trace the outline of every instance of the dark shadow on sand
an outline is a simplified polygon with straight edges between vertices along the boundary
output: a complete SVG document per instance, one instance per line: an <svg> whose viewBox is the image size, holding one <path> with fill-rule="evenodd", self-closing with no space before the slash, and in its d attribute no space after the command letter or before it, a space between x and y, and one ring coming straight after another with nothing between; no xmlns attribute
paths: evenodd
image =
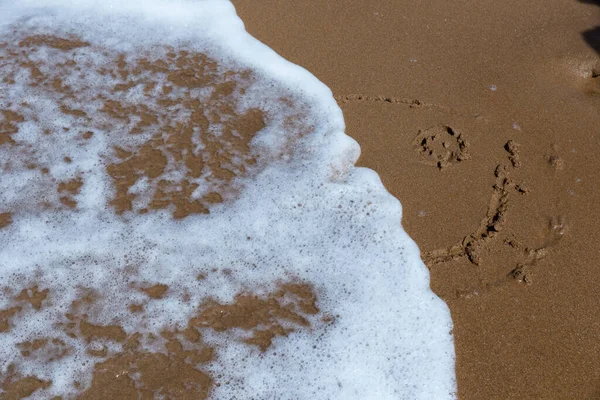
<svg viewBox="0 0 600 400"><path fill-rule="evenodd" d="M594 28L582 32L582 37L588 44L591 47L598 53L600 54L600 24ZM592 4L600 7L600 0L577 0L581 3L588 4Z"/></svg>

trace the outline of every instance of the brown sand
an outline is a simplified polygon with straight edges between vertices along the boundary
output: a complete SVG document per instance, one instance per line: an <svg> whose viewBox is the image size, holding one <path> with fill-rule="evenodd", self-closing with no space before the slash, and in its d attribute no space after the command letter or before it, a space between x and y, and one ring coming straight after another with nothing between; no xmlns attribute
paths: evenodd
<svg viewBox="0 0 600 400"><path fill-rule="evenodd" d="M319 4L266 1L235 3L250 32L288 59L306 67L331 87L347 118L348 132L363 146L361 164L375 169L404 207L403 224L422 249L422 256L432 272L432 287L450 306L455 325L459 394L461 399L600 399L598 280L595 270L598 252L593 239L598 218L593 207L600 199L596 180L600 94L600 71L597 9L574 0L484 2L463 1L372 5L349 0ZM167 354L143 352L136 335L127 335L121 327L92 325L84 314L99 293L86 293L73 307L64 329L85 342L101 336L124 344L125 351L96 364L93 383L82 398L152 398L156 393L172 398L205 398L218 380L191 366L211 361L215 351L201 341L204 328L222 332L235 328L253 333L247 344L265 350L275 336L287 336L290 322L300 330L309 324L304 316L319 313L311 286L282 283L280 290L263 297L241 292L234 304L205 303L185 330L159 332L167 342ZM115 148L120 161L107 169L119 191L112 204L118 213L133 209L126 190L142 175L158 179L164 167L164 152L170 152L194 177L202 166L201 160L183 156L190 136L185 126L175 126L164 142L160 137L135 152ZM153 194L149 208L174 207L174 218L208 211L209 203L222 200L219 192L197 204L189 200L189 183L168 181ZM169 69L173 86L188 87L204 83L205 76L192 70L210 60L188 53L175 55L172 64L136 63L147 71ZM0 333L11 328L11 319L16 313L34 312L44 306L49 290L35 287L14 294L15 306L0 311ZM139 116L141 129L165 118L142 106L132 109L106 98L101 112L115 119ZM248 141L264 122L259 111L238 117L236 130L248 129L241 137L225 137L226 143L213 143L215 151L227 145L247 151ZM66 355L65 343L51 337L20 344L23 357L42 353L51 360ZM0 381L9 398L20 398L50 384L33 377L9 376ZM67 51L89 44L73 38L35 37L19 42L19 47L46 46ZM54 183L59 207L73 208L83 180L77 179ZM14 145L11 135L24 117L2 109L0 144ZM245 167L231 172L227 158L209 166L223 180L222 193L226 195L229 175L245 173ZM118 59L114 66L125 82L115 90L127 90L139 72ZM22 64L53 91L69 90L60 80L45 78L35 64ZM145 292L150 302L167 294L167 285L146 286L142 283L131 288ZM13 210L0 210L0 229L11 224ZM65 105L61 111L85 119L88 115ZM190 113L190 123L201 126L209 122ZM89 350L92 356L105 359L107 350ZM136 387L129 376L139 374L142 386ZM143 311L145 303L130 307L132 313ZM233 88L222 87L219 93L227 98ZM293 304L282 305L281 298L293 296ZM81 132L82 143L91 138L92 132ZM194 344L194 350L184 350L182 342ZM30 165L47 175L46 166Z"/></svg>
<svg viewBox="0 0 600 400"><path fill-rule="evenodd" d="M600 187L597 183L600 160L600 58L599 0L453 1L444 0L383 2L346 0L330 1L234 1L235 5L249 32L287 59L308 69L331 88L345 113L347 132L362 145L361 165L376 169L389 191L401 200L404 208L403 225L422 249L422 256L431 271L431 288L449 304L455 325L456 367L460 399L600 399L600 283L598 241Z"/></svg>

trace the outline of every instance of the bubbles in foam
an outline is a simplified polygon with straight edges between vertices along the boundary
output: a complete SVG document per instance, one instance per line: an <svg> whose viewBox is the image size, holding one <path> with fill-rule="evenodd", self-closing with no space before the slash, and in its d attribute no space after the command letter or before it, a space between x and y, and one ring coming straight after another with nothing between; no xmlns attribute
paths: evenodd
<svg viewBox="0 0 600 400"><path fill-rule="evenodd" d="M150 1L135 3L50 1L0 2L2 13L0 51L0 242L0 381L3 394L19 393L39 398L86 396L90 398L125 398L149 395L170 398L410 399L453 398L455 387L451 320L446 306L429 291L428 273L413 242L400 227L401 204L387 193L375 172L352 166L359 154L358 144L345 135L342 115L329 90L305 70L287 62L249 36L228 1Z"/></svg>

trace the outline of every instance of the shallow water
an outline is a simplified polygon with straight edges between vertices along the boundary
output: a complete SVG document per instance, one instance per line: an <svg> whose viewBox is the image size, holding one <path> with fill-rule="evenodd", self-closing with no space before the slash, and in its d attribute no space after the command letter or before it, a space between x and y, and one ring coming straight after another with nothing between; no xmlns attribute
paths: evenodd
<svg viewBox="0 0 600 400"><path fill-rule="evenodd" d="M328 88L301 67L290 64L247 34L229 1L146 1L142 7L114 2L31 1L14 7L2 1L0 120L0 241L4 244L0 252L0 370L5 394L98 398L161 397L172 398L408 399L453 398L455 389L452 325L446 305L429 290L429 276L413 241L401 230L401 204L386 191L375 172L354 166L360 147L344 133L343 117Z"/></svg>

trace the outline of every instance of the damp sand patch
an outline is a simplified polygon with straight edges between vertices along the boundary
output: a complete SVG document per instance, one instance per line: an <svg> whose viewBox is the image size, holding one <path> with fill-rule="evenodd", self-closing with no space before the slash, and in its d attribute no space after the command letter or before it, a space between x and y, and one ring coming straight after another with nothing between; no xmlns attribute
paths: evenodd
<svg viewBox="0 0 600 400"><path fill-rule="evenodd" d="M327 88L302 68L290 64L248 35L227 1L150 3L136 8L87 2L68 8L57 2L32 3L12 8L3 21L0 48L0 242L0 392L3 397L60 398L283 398L306 399L357 398L453 398L455 389L451 320L446 306L429 289L428 274L416 246L400 227L401 205L385 190L375 172L353 166L360 152L356 143L345 135L341 111Z"/></svg>

